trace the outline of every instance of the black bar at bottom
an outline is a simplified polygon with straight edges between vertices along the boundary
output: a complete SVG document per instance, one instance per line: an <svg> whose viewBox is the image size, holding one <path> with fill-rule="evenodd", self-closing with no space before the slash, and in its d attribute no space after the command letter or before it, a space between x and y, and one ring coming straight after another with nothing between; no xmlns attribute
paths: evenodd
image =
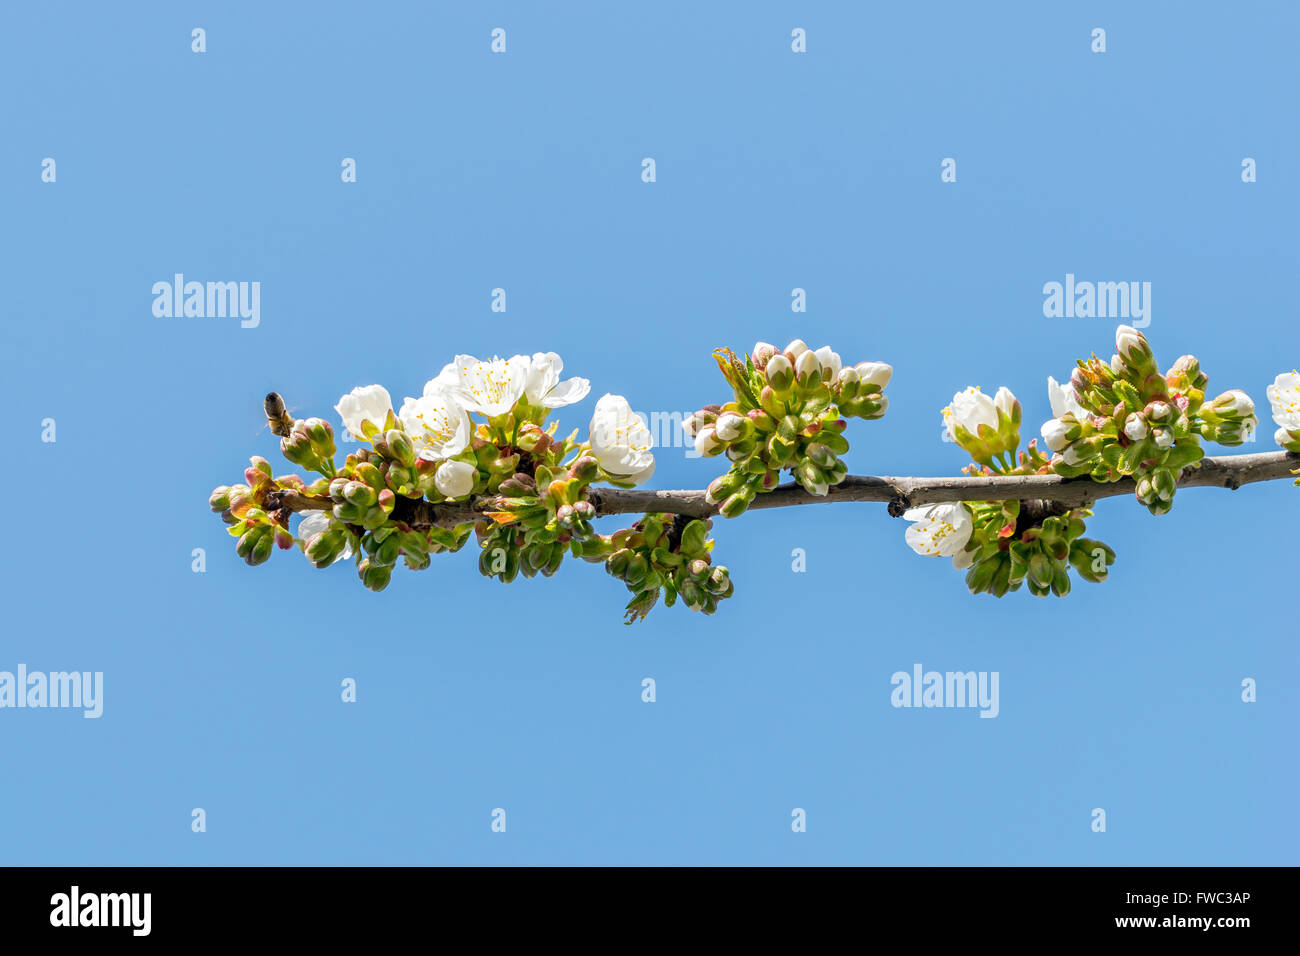
<svg viewBox="0 0 1300 956"><path fill-rule="evenodd" d="M870 939L876 927L912 928L928 943L950 937L969 941L1131 936L1145 942L1167 940L1176 945L1196 937L1228 943L1258 931L1286 933L1294 910L1294 870L1218 868L874 869L780 870L732 869L721 875L701 869L633 869L594 880L583 868L541 876L533 870L459 870L407 868L13 868L0 870L0 930L7 942L35 937L93 943L110 937L213 941L276 940L338 942L400 940L414 928L475 929L496 933L512 924L542 940L567 923L564 934L622 923L633 940L643 930L657 936L677 924L701 920L741 935L777 924L851 928Z"/></svg>

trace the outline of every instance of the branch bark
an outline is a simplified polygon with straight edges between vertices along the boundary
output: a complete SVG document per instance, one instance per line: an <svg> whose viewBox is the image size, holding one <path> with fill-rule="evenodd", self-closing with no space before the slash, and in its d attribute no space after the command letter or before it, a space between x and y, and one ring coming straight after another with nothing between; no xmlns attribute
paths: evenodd
<svg viewBox="0 0 1300 956"><path fill-rule="evenodd" d="M1087 506L1100 499L1134 494L1136 484L1131 478L1112 483L1098 483L1086 478L1067 479L1053 475L972 477L966 475L949 477L850 476L823 497L814 497L792 481L756 498L749 510L843 502L885 502L891 515L899 518L908 508L947 501L1022 500L1046 514ZM1234 490L1244 484L1288 478L1300 467L1300 455L1281 451L1205 458L1198 467L1185 472L1178 487L1220 487ZM704 490L592 489L589 496L600 516L631 513L664 512L702 518L716 514L717 506L707 503ZM399 497L394 516L418 529L437 525L447 527L478 519L490 506L491 497L481 496L469 502L438 504ZM278 493L278 504L293 511L329 510L333 502L284 490Z"/></svg>

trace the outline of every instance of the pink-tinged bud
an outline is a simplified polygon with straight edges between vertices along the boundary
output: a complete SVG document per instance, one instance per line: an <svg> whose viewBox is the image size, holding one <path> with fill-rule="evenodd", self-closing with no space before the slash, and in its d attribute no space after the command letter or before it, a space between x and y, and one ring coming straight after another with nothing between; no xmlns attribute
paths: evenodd
<svg viewBox="0 0 1300 956"><path fill-rule="evenodd" d="M1126 419L1124 425L1124 430L1125 434L1130 440L1137 441L1141 440L1147 437L1150 430L1146 421L1140 413L1132 413Z"/></svg>
<svg viewBox="0 0 1300 956"><path fill-rule="evenodd" d="M1154 401L1147 405L1145 412L1146 417L1153 422L1159 423L1167 421L1173 416L1173 408L1168 404L1162 401Z"/></svg>
<svg viewBox="0 0 1300 956"><path fill-rule="evenodd" d="M785 355L792 364L805 352L809 351L809 348L803 340L799 339L795 339L790 342L783 351Z"/></svg>
<svg viewBox="0 0 1300 956"><path fill-rule="evenodd" d="M567 471L570 477L584 484L589 483L596 479L599 469L598 459L589 455L584 455L573 462Z"/></svg>
<svg viewBox="0 0 1300 956"><path fill-rule="evenodd" d="M754 347L751 354L751 358L756 369L763 371L771 357L776 354L776 349L773 345L763 342L757 342Z"/></svg>

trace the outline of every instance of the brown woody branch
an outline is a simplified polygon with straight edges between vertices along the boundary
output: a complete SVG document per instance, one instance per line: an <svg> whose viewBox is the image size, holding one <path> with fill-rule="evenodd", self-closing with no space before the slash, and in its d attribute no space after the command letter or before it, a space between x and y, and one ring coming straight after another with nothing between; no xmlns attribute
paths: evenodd
<svg viewBox="0 0 1300 956"><path fill-rule="evenodd" d="M749 510L842 502L874 502L887 504L889 513L896 518L912 507L948 501L1022 500L1029 510L1047 515L1089 505L1099 499L1134 494L1136 484L1131 478L1112 483L1098 483L1086 478L1068 479L1053 475L972 477L966 475L950 477L849 476L823 497L812 496L796 483L787 483L755 499ZM1288 478L1300 467L1300 455L1280 451L1205 458L1198 467L1184 472L1178 487L1217 487L1235 489L1244 484ZM716 514L718 506L707 503L704 490L592 489L589 493L598 515L662 512L705 518ZM394 517L416 528L447 527L480 519L484 511L492 510L492 496L480 496L471 501L441 504L399 497ZM290 491L277 492L279 505L294 511L329 510L333 504L328 498L317 498Z"/></svg>

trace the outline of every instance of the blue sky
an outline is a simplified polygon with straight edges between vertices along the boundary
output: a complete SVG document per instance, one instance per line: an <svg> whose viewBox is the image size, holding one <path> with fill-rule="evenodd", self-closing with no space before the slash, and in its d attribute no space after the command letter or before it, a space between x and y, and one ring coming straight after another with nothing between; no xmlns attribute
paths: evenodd
<svg viewBox="0 0 1300 956"><path fill-rule="evenodd" d="M965 385L1010 386L1026 405L1026 438L1049 413L1044 381L1093 351L1110 355L1114 320L1044 318L1042 284L1065 279L1152 282L1151 341L1163 362L1194 351L1217 389L1244 387L1263 406L1265 384L1300 363L1295 301L1296 11L1292 5L762 4L290 4L9 5L0 14L4 297L0 364L8 389L10 465L0 477L10 528L0 669L103 671L104 716L57 710L0 710L0 864L1293 864L1297 858L1295 537L1300 491L1286 483L1184 491L1162 519L1123 498L1101 503L1089 530L1119 552L1111 580L1056 599L971 597L949 563L915 556L882 506L849 505L757 512L714 529L737 592L712 619L676 607L625 628L623 585L589 564L506 587L479 577L469 551L369 594L345 565L318 573L292 552L249 570L205 504L211 487L237 479L251 453L282 462L260 416L260 396L277 388L300 414L329 414L340 393L374 381L411 396L456 353L558 352L594 395L557 414L565 430L586 426L596 395L620 392L639 410L686 410L727 397L708 352L797 337L896 367L887 418L849 428L854 474L952 474L967 462L940 434L940 408ZM923 667L1000 673L1000 715L890 707L891 674ZM261 282L261 321L155 318L151 285L179 271L193 279ZM704 487L721 466L664 448L655 487ZM342 678L357 680L358 702L340 702ZM357 160L357 183L340 182L342 158ZM1258 182L1241 182L1242 158L1257 160ZM1240 701L1242 679L1258 681L1258 702ZM494 27L506 29L507 53L489 51ZM791 809L807 811L807 833L791 832ZM794 287L807 290L807 313L790 311ZM507 289L508 312L489 311L496 287ZM206 53L191 53L192 28L206 29ZM192 549L207 549L206 573L191 572ZM807 53L790 51L793 28L807 31ZM657 702L641 702L642 678L656 679ZM945 157L957 160L957 182L939 181ZM1093 28L1106 29L1107 52L1090 51ZM1094 807L1106 808L1107 833L1091 831ZM655 158L657 182L641 181L642 158ZM194 807L206 810L207 832L190 831ZM40 441L43 419L57 421L57 442Z"/></svg>

